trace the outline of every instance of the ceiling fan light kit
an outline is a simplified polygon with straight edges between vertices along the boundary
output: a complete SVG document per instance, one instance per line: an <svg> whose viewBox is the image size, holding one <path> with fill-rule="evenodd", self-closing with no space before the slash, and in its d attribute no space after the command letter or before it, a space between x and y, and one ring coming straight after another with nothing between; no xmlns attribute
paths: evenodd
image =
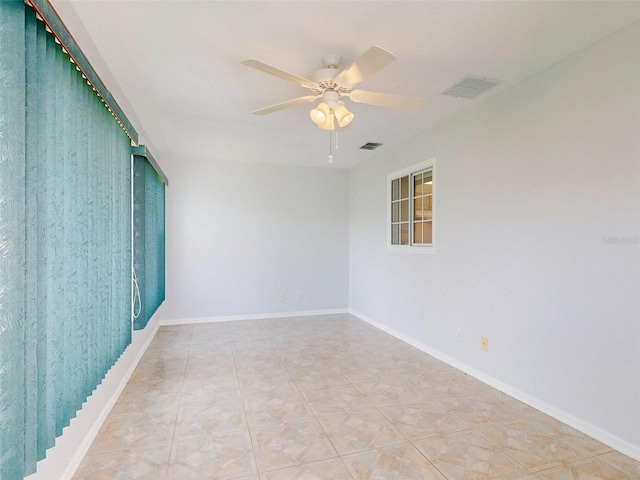
<svg viewBox="0 0 640 480"><path fill-rule="evenodd" d="M243 60L243 64L299 85L310 90L310 94L254 111L253 113L260 115L271 113L289 107L311 102L321 98L322 102L310 111L310 119L321 129L331 131L348 126L354 118L354 114L348 110L342 99L347 98L354 102L383 107L407 110L418 110L424 105L424 98L397 95L359 90L352 90L354 86L360 83L396 59L393 54L377 46L373 46L342 71L337 70L342 60L341 56L336 54L326 55L322 58L323 69L316 71L309 80L289 73L255 59ZM334 160L330 150L329 159L330 163Z"/></svg>
<svg viewBox="0 0 640 480"><path fill-rule="evenodd" d="M345 107L343 102L339 102L337 106L333 107L329 104L323 102L310 111L310 118L318 127L324 130L333 130L337 127L344 128L353 120L354 114Z"/></svg>

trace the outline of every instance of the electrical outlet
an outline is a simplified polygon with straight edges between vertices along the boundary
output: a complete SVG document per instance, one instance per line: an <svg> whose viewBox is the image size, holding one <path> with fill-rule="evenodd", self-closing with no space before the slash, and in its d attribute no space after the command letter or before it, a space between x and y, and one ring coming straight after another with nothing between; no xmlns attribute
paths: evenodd
<svg viewBox="0 0 640 480"><path fill-rule="evenodd" d="M281 293L280 296L280 300L284 302L285 300L286 302L286 293Z"/></svg>
<svg viewBox="0 0 640 480"><path fill-rule="evenodd" d="M463 340L463 330L460 328L458 328L457 331L457 340L458 342L462 342Z"/></svg>
<svg viewBox="0 0 640 480"><path fill-rule="evenodd" d="M488 338L486 337L481 337L481 350L488 352Z"/></svg>

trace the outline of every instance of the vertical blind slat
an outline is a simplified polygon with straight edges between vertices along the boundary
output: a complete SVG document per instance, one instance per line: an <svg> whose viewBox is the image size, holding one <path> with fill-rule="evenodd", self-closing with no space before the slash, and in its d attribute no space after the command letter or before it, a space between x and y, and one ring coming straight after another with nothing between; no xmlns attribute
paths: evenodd
<svg viewBox="0 0 640 480"><path fill-rule="evenodd" d="M38 360L40 344L38 340L38 307L39 289L43 287L38 281L40 253L38 238L40 233L38 225L38 208L42 199L39 188L40 180L39 175L42 150L42 131L37 128L37 118L34 113L41 109L40 83L42 76L34 76L33 81L25 85L26 104L25 115L25 137L34 141L25 142L25 158L33 158L32 162L25 163L26 211L25 210L26 290L24 332L25 336L24 345L32 345L36 347L24 350L25 360L25 370L34 373L24 378L25 392L24 406L25 414L24 428L25 436L25 458L38 458L38 381L42 374ZM39 59L37 24L25 20L25 60L26 70L33 70Z"/></svg>
<svg viewBox="0 0 640 480"><path fill-rule="evenodd" d="M24 402L26 391L22 376L25 368L24 361L24 310L25 282L23 265L25 260L25 228L24 224L25 204L25 110L25 64L25 27L23 6L15 2L0 1L0 83L0 193L0 366L0 479L20 478L24 471L25 431L25 407Z"/></svg>

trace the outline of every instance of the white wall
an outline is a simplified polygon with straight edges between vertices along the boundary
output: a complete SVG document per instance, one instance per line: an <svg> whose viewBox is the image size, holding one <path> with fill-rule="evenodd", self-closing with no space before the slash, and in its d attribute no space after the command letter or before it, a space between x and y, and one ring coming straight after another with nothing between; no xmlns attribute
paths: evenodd
<svg viewBox="0 0 640 480"><path fill-rule="evenodd" d="M226 162L182 160L167 165L170 182L167 192L166 301L160 314L164 322L217 317L253 316L285 312L305 312L348 308L348 173L344 170ZM286 293L286 301L279 299L282 293Z"/></svg>
<svg viewBox="0 0 640 480"><path fill-rule="evenodd" d="M350 172L350 307L353 311L463 364L558 412L640 459L640 119L640 29L637 23L516 86L378 156ZM437 253L433 255L402 254L386 251L386 174L431 157L437 157ZM480 336L489 337L489 353L480 351ZM456 329L463 329L463 342L456 341Z"/></svg>

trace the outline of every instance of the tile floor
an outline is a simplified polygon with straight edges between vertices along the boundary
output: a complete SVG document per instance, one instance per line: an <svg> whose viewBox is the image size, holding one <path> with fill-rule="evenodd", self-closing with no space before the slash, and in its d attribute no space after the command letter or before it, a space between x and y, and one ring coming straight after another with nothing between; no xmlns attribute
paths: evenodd
<svg viewBox="0 0 640 480"><path fill-rule="evenodd" d="M188 479L303 480L437 480L603 480L640 479L639 463L347 314L326 316L190 325L161 328L76 473L75 480L184 480Z"/></svg>

